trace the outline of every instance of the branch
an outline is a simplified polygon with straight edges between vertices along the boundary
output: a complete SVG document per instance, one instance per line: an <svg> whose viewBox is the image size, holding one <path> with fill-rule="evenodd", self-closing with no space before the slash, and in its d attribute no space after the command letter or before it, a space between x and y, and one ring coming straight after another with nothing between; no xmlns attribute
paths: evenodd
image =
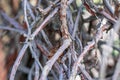
<svg viewBox="0 0 120 80"><path fill-rule="evenodd" d="M35 64L37 63L38 65L41 69L42 71L43 68L40 62L39 63L39 58L38 57L33 49L32 42L29 46L29 48L33 57L35 60L36 61Z"/></svg>
<svg viewBox="0 0 120 80"><path fill-rule="evenodd" d="M74 26L74 27L72 35L73 40L74 39L76 35L76 33L78 29L79 22L81 13L82 7L83 6L80 6L76 19Z"/></svg>
<svg viewBox="0 0 120 80"><path fill-rule="evenodd" d="M35 65L35 75L34 80L39 80L39 74L40 76L39 70L40 72L39 66L36 60Z"/></svg>
<svg viewBox="0 0 120 80"><path fill-rule="evenodd" d="M108 29L109 26L104 24L103 25L104 19L101 24L100 28L98 28L97 33L95 37L95 39L96 41L93 40L90 42L89 43L87 46L85 46L83 51L80 56L79 56L77 60L74 64L72 69L72 73L69 80L74 80L76 76L79 65L81 61L81 59L82 61L84 57L90 49L94 47L95 43L96 43L102 38L103 34L102 33L107 29Z"/></svg>
<svg viewBox="0 0 120 80"><path fill-rule="evenodd" d="M47 17L37 29L33 32L31 36L32 38L33 40L34 38L39 32L41 30L45 27L52 17L58 12L58 8L55 8L53 12Z"/></svg>
<svg viewBox="0 0 120 80"><path fill-rule="evenodd" d="M59 1L60 0L56 0L52 3L51 1L51 5L50 5L45 9L41 9L39 6L38 9L43 15L47 15L52 9L54 6L55 8L55 6Z"/></svg>
<svg viewBox="0 0 120 80"><path fill-rule="evenodd" d="M5 20L6 20L16 28L21 29L23 29L23 27L16 21L12 18L10 18L7 14L2 11L0 11L1 16L2 15Z"/></svg>
<svg viewBox="0 0 120 80"><path fill-rule="evenodd" d="M116 19L115 19L103 9L101 7L100 9L92 2L94 1L88 0L82 0L84 4L85 8L86 6L87 11L91 13L91 14L96 16L96 13L98 13L102 15L108 19L111 23L116 23Z"/></svg>
<svg viewBox="0 0 120 80"><path fill-rule="evenodd" d="M0 26L0 29L5 30L7 30L17 32L24 35L25 36L27 36L25 31L19 29L13 28L12 28L8 26L4 27L6 26Z"/></svg>
<svg viewBox="0 0 120 80"><path fill-rule="evenodd" d="M59 48L55 54L46 64L42 72L42 74L40 78L40 80L46 80L46 78L53 65L59 57L61 54L62 56L63 51L67 48L69 47L71 40L70 39L66 39L63 43L63 45Z"/></svg>
<svg viewBox="0 0 120 80"><path fill-rule="evenodd" d="M103 0L103 3L108 10L113 16L114 14L114 10L110 7L113 5L110 5L109 0Z"/></svg>
<svg viewBox="0 0 120 80"><path fill-rule="evenodd" d="M62 45L57 51L53 57L47 62L42 72L42 74L40 78L40 80L46 80L46 78L53 65L59 57L61 55L63 55L61 54L65 51L64 50L68 48L71 42L70 36L68 30L66 18L66 14L67 4L67 0L61 0L61 4L60 13L60 19L62 24L61 27L61 31L64 41L63 39L63 44Z"/></svg>
<svg viewBox="0 0 120 80"><path fill-rule="evenodd" d="M24 45L19 53L19 54L13 66L10 76L10 80L14 80L15 76L17 70L19 65L20 65L21 60L23 57L25 53L26 49L27 49L29 44L27 43L28 44L24 44Z"/></svg>
<svg viewBox="0 0 120 80"><path fill-rule="evenodd" d="M24 0L24 19L27 25L28 33L29 36L31 33L30 25L29 25L27 17L27 0Z"/></svg>

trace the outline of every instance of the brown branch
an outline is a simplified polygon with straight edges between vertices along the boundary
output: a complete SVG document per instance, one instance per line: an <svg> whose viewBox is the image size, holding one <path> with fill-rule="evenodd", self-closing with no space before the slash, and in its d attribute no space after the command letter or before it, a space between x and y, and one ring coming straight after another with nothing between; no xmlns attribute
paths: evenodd
<svg viewBox="0 0 120 80"><path fill-rule="evenodd" d="M62 24L61 27L61 32L64 39L65 37L65 39L69 37L69 34L67 25L66 14L67 4L67 0L61 0L61 4L60 13L60 19Z"/></svg>
<svg viewBox="0 0 120 80"><path fill-rule="evenodd" d="M60 19L62 24L61 25L61 31L64 41L63 39L63 44L62 45L57 51L53 57L47 62L42 72L42 74L40 78L40 80L45 80L47 76L53 65L59 57L61 54L62 56L63 51L68 48L71 42L71 41L68 30L66 18L66 14L67 4L67 0L61 0L61 4L60 13Z"/></svg>
<svg viewBox="0 0 120 80"><path fill-rule="evenodd" d="M84 4L85 3L87 3L83 5L86 7L87 11L91 13L93 15L97 16L96 13L98 13L102 15L108 19L111 23L116 23L116 19L115 19L108 13L103 9L102 8L98 8L93 2L92 0L82 0ZM86 4L87 4L87 5L86 6Z"/></svg>
<svg viewBox="0 0 120 80"><path fill-rule="evenodd" d="M99 12L101 14L108 19L111 23L116 23L118 21L116 20L112 17L106 12L104 11L106 10L99 10L98 14Z"/></svg>

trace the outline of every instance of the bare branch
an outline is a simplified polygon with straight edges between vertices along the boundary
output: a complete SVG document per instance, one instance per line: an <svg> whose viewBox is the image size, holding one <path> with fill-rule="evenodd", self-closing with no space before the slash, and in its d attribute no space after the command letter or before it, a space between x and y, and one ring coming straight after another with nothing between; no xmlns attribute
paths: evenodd
<svg viewBox="0 0 120 80"><path fill-rule="evenodd" d="M114 10L110 7L113 5L110 5L109 0L103 0L103 2L105 6L112 15L114 15Z"/></svg>
<svg viewBox="0 0 120 80"><path fill-rule="evenodd" d="M53 16L57 13L58 9L59 8L55 8L55 10L47 17L37 29L33 32L31 36L32 38L33 40L34 38L37 34L38 34L40 30L44 28Z"/></svg>
<svg viewBox="0 0 120 80"><path fill-rule="evenodd" d="M10 80L14 80L16 72L18 68L18 66L19 66L22 59L24 55L26 50L28 47L29 43L25 44L24 45L19 53L19 54L13 66L10 76Z"/></svg>
<svg viewBox="0 0 120 80"><path fill-rule="evenodd" d="M40 80L45 80L47 76L53 65L59 57L61 54L62 56L63 51L67 48L68 48L71 42L71 41L68 30L66 18L66 12L67 4L67 0L61 0L61 4L60 13L60 18L62 25L61 26L61 30L63 38L64 39L66 40L63 40L63 44L62 45L57 51L53 57L48 61L43 70Z"/></svg>
<svg viewBox="0 0 120 80"><path fill-rule="evenodd" d="M28 33L29 36L31 33L30 25L29 25L27 17L27 0L24 0L24 19L27 25Z"/></svg>
<svg viewBox="0 0 120 80"><path fill-rule="evenodd" d="M40 80L45 80L47 76L53 65L59 57L61 54L62 56L63 51L67 48L68 48L68 47L70 44L71 40L70 39L66 39L63 43L63 45L59 48L55 54L46 64L42 72L42 74Z"/></svg>
<svg viewBox="0 0 120 80"><path fill-rule="evenodd" d="M88 42L90 43L86 46L85 46L83 51L80 55L77 60L74 64L72 69L72 73L70 77L70 80L74 80L76 76L78 68L78 67L80 63L83 59L84 57L90 49L94 47L95 43L99 41L103 35L102 32L103 34L103 30L104 32L107 28L108 30L108 25L105 25L104 20L103 20L101 24L101 25L100 29L99 27L97 33L95 37L96 41L92 40L94 41ZM104 24L103 25L103 23L104 23Z"/></svg>
<svg viewBox="0 0 120 80"><path fill-rule="evenodd" d="M23 29L23 27L16 21L12 18L10 18L7 14L0 10L0 12L4 19L6 20L16 28L21 29Z"/></svg>

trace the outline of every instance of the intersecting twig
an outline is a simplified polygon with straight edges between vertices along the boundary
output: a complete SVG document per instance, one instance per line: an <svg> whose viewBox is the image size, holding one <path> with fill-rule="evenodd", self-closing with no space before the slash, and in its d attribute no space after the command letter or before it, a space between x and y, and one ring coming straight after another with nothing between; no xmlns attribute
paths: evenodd
<svg viewBox="0 0 120 80"><path fill-rule="evenodd" d="M91 73L89 74L85 68L89 66L85 64L85 67L83 67L81 62L84 58L89 59L85 56L92 48L96 47L95 46L102 37L103 35L102 33L111 26L115 23L117 22L118 16L113 16L116 15L112 9L109 3L109 1L105 0L104 1L104 3L102 3L102 7L100 7L95 4L94 4L93 0L80 0L83 2L78 11L73 13L72 11L78 9L78 7L76 4L75 0L51 0L55 2L50 2L50 5L46 4L43 0L38 0L38 4L41 8L37 8L41 13L38 12L35 7L32 7L29 0L24 0L21 2L25 3L21 6L23 6L24 14L23 13L22 18L24 15L25 27L27 27L26 32L24 29L17 21L12 18L8 17L3 11L0 11L0 13L3 17L6 20L2 20L8 22L13 25L9 27L9 26L4 25L7 27L1 26L0 25L0 29L8 30L17 32L24 36L25 42L20 51L11 71L10 78L10 80L14 80L16 73L17 75L17 70L20 65L22 59L28 47L31 54L34 59L32 66L32 67L29 72L28 70L30 69L26 69L26 73L28 74L28 80L33 80L31 79L38 80L46 80L50 78L57 80L61 80L65 79L66 80L69 78L69 80L76 80L76 75L77 75L81 74L78 72L81 72L84 76L81 78L85 77L89 80L93 80L92 76L91 78ZM91 41L83 48L83 45L85 45L88 39L85 39L89 37L93 38L94 32L92 32L92 31L88 34L87 33L88 31L89 30L86 25L86 22L88 25L89 21L94 27L96 25L96 21L97 21L101 20L99 19L100 17L105 18L103 19L107 18L104 24L104 19L98 29L97 29L93 27L89 29L93 30L97 31L94 39ZM55 48L55 46L51 44L56 42L49 42L55 40L51 39L47 39L52 36L54 35L50 35L51 31L55 31L55 37L59 37L60 39L59 38L58 44L60 43L59 48L53 52L51 51ZM85 20L84 15L82 12L82 5L84 5L88 12L90 12L92 16L88 19ZM117 67L116 65L116 70L114 74L113 79L116 79L118 75L119 71L117 72L119 66ZM119 33L119 24L115 24L118 26L114 29ZM52 18L54 18L55 24L51 24ZM73 44L71 44L71 37L73 40ZM105 24L108 19L108 21L109 25ZM51 55L50 57L50 52L55 53ZM54 29L54 26L57 27L57 30ZM82 27L83 25L85 22L85 27ZM60 30L58 25L61 25ZM41 30L45 27L46 27L45 30ZM107 9L102 8L105 6ZM87 34L85 38L83 36ZM44 47L44 46L48 46L49 47ZM47 75L50 73L50 76ZM50 1L44 0L48 2ZM40 9L43 7L44 9ZM69 29L68 31L68 27L69 25ZM54 48L51 50L49 49ZM100 65L103 67L105 66ZM54 15L57 14L56 16ZM21 15L20 18L21 20ZM56 22L59 21L58 23ZM40 43L41 45L38 44ZM37 50L40 49L39 51Z"/></svg>
<svg viewBox="0 0 120 80"><path fill-rule="evenodd" d="M103 9L101 7L100 9L94 4L92 0L82 0L84 4L84 5L88 11L89 12L93 15L97 15L95 14L98 13L102 15L108 19L111 23L116 23L116 19L115 19Z"/></svg>
<svg viewBox="0 0 120 80"><path fill-rule="evenodd" d="M114 15L114 10L110 7L113 5L110 5L109 0L103 0L103 2L105 6L112 15Z"/></svg>
<svg viewBox="0 0 120 80"><path fill-rule="evenodd" d="M67 1L68 0L61 0L61 4L60 13L60 18L62 25L61 26L61 30L63 38L64 39L66 40L63 40L63 44L62 45L57 51L53 57L47 62L43 70L42 74L40 78L40 80L45 80L47 76L53 65L59 57L61 54L62 56L63 51L67 48L69 47L71 41L68 30L67 26L66 15Z"/></svg>
<svg viewBox="0 0 120 80"><path fill-rule="evenodd" d="M46 18L45 19L39 27L33 32L31 36L32 38L33 40L34 38L39 32L41 30L45 27L52 17L57 13L58 9L59 8L55 8L53 12Z"/></svg>
<svg viewBox="0 0 120 80"><path fill-rule="evenodd" d="M89 74L85 69L86 68L81 65L83 64L79 64L80 69L81 71L85 76L88 80L94 80L92 78Z"/></svg>
<svg viewBox="0 0 120 80"><path fill-rule="evenodd" d="M45 9L40 9L42 8L38 7L38 10L44 15L48 14L52 8L52 7L56 6L54 5L60 1L58 0L56 0L52 3L50 3L52 4Z"/></svg>
<svg viewBox="0 0 120 80"><path fill-rule="evenodd" d="M45 80L48 74L52 67L55 62L63 52L67 47L68 49L68 47L70 44L71 40L67 39L63 42L63 45L59 48L55 54L46 64L42 72L42 74L40 80Z"/></svg>
<svg viewBox="0 0 120 80"><path fill-rule="evenodd" d="M78 29L78 26L80 18L82 6L80 6L77 17L76 18L74 29L72 34L72 38L75 38L77 29Z"/></svg>
<svg viewBox="0 0 120 80"><path fill-rule="evenodd" d="M22 31L23 28L19 23L12 18L10 18L7 14L0 10L0 14L2 15L5 20L6 20L16 28L21 29Z"/></svg>
<svg viewBox="0 0 120 80"><path fill-rule="evenodd" d="M29 45L29 43L25 44L24 45L19 53L17 58L13 66L10 76L10 80L14 80L16 72L18 68L18 66L19 66L22 59L25 53L25 52Z"/></svg>
<svg viewBox="0 0 120 80"><path fill-rule="evenodd" d="M36 61L35 64L37 63L41 69L42 71L43 68L40 62L39 63L39 59L36 54L34 50L33 51L33 47L31 43L29 46L29 47L33 57L34 57L35 61Z"/></svg>
<svg viewBox="0 0 120 80"><path fill-rule="evenodd" d="M101 38L103 36L102 32L103 34L103 30L104 32L107 28L108 29L109 26L108 25L104 25L107 23L103 24L104 20L103 20L101 24L101 25L100 29L99 27L97 33L95 37L96 38L96 42L94 40L90 42L87 46L85 46L83 51L80 56L79 56L77 60L74 64L72 69L72 73L70 77L70 80L74 80L76 76L79 64L80 64L81 60L83 60L84 57L90 49L94 47L95 43L98 42Z"/></svg>

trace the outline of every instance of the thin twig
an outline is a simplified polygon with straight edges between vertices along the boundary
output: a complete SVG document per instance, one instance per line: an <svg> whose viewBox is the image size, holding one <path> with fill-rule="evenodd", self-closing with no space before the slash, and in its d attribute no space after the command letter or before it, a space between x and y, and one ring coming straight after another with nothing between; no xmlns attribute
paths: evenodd
<svg viewBox="0 0 120 80"><path fill-rule="evenodd" d="M40 49L43 54L44 55L48 58L46 59L50 59L48 57L50 53L51 52L46 51L41 45L37 44L38 48ZM61 71L58 69L62 68L60 67L58 62L55 62L54 66L57 70L58 73L61 74Z"/></svg>
<svg viewBox="0 0 120 80"><path fill-rule="evenodd" d="M31 36L32 38L33 40L34 38L34 37L38 34L40 30L44 28L53 16L57 13L58 9L59 8L55 8L53 12L47 17L37 29L33 32Z"/></svg>
<svg viewBox="0 0 120 80"><path fill-rule="evenodd" d="M28 43L24 44L24 45L19 53L19 54L13 66L10 76L10 80L14 80L16 72L18 68L18 66L19 66L22 59L25 53L25 52L29 45L29 43Z"/></svg>
<svg viewBox="0 0 120 80"><path fill-rule="evenodd" d="M89 13L90 11L93 11L91 12L92 13L96 15L95 13L98 13L104 16L105 17L112 23L116 23L116 19L113 18L111 15L108 14L104 9L98 9L98 7L93 3L93 1L89 0L86 1L86 0L81 0L88 5L87 6L84 4L84 6L86 6L87 10L89 10ZM94 9L94 10L91 9ZM88 9L88 8L90 8ZM89 7L88 7L89 6ZM90 9L90 10L89 9Z"/></svg>
<svg viewBox="0 0 120 80"><path fill-rule="evenodd" d="M30 43L29 47L32 54L32 55L37 63L41 69L42 71L43 68L40 62L39 61L39 60L34 50L33 51L33 47Z"/></svg>
<svg viewBox="0 0 120 80"><path fill-rule="evenodd" d="M116 20L112 17L106 12L104 10L100 10L102 11L97 12L103 15L105 17L112 23L113 23L113 24L117 22L117 20Z"/></svg>
<svg viewBox="0 0 120 80"><path fill-rule="evenodd" d="M31 16L33 20L35 20L35 16L33 12L29 3L27 1L26 5L27 3L27 9L28 9Z"/></svg>
<svg viewBox="0 0 120 80"><path fill-rule="evenodd" d="M74 80L76 76L78 68L78 67L80 63L83 59L84 57L90 49L94 47L95 43L98 42L101 38L103 36L102 32L103 34L103 30L104 32L107 28L108 30L108 25L102 24L104 23L104 19L101 24L100 28L98 28L96 36L95 35L96 42L94 40L90 42L89 43L87 46L85 46L83 51L80 55L77 60L74 64L72 69L72 73L69 80Z"/></svg>
<svg viewBox="0 0 120 80"><path fill-rule="evenodd" d="M82 65L85 65L80 63L78 66L80 69L83 75L89 80L94 80L92 78L85 69L86 68ZM76 61L77 60L77 56L74 54L78 53L74 51L76 50L72 49L72 53L76 56L74 58L72 55L72 58L76 60L73 61Z"/></svg>
<svg viewBox="0 0 120 80"><path fill-rule="evenodd" d="M59 80L57 76L54 71L55 70L51 70L51 72L55 80Z"/></svg>
<svg viewBox="0 0 120 80"><path fill-rule="evenodd" d="M79 22L81 13L82 6L80 6L76 19L74 26L74 29L72 35L73 40L74 39L76 35L76 32L78 29Z"/></svg>
<svg viewBox="0 0 120 80"><path fill-rule="evenodd" d="M60 13L60 18L62 25L61 26L61 30L63 38L64 39L66 40L63 40L63 44L62 45L57 51L53 57L47 62L43 70L42 74L40 78L40 80L45 80L47 76L53 65L59 57L61 54L62 56L63 51L67 48L68 48L71 42L71 41L68 30L67 25L66 17L66 13L67 3L66 5L67 1L68 0L61 0L61 4Z"/></svg>
<svg viewBox="0 0 120 80"><path fill-rule="evenodd" d="M61 72L59 76L59 80L63 80L63 74L64 76L62 69L60 69L60 73Z"/></svg>
<svg viewBox="0 0 120 80"><path fill-rule="evenodd" d="M35 63L36 62L33 63L28 75L28 80L32 80L32 76L35 65L34 66Z"/></svg>
<svg viewBox="0 0 120 80"><path fill-rule="evenodd" d="M85 69L86 68L81 65L83 64L80 64L79 67L81 71L85 76L88 80L94 80L92 78L89 74Z"/></svg>
<svg viewBox="0 0 120 80"><path fill-rule="evenodd" d="M39 6L38 9L43 15L46 15L52 10L52 6L53 8L59 1L60 0L56 0L52 3L51 1L51 5L46 8L47 9L41 9Z"/></svg>
<svg viewBox="0 0 120 80"><path fill-rule="evenodd" d="M82 42L79 38L77 34L75 37L76 38L76 42L77 42L80 48L80 54L82 52L83 48Z"/></svg>
<svg viewBox="0 0 120 80"><path fill-rule="evenodd" d="M4 30L15 31L13 32L18 32L18 33L23 35L26 36L26 32L22 30L14 28L12 28L8 26L0 26L0 29Z"/></svg>
<svg viewBox="0 0 120 80"><path fill-rule="evenodd" d="M27 0L24 0L24 19L27 25L28 33L28 37L31 33L31 31L30 26L28 22L27 15Z"/></svg>
<svg viewBox="0 0 120 80"><path fill-rule="evenodd" d="M71 40L70 39L66 39L63 43L63 45L59 48L55 54L46 64L42 72L42 74L40 80L45 80L47 76L53 65L56 61L66 48L68 48L68 47L70 44Z"/></svg>
<svg viewBox="0 0 120 80"><path fill-rule="evenodd" d="M19 23L12 18L10 18L7 14L0 10L0 12L4 19L6 20L15 27L15 28L20 29L22 30L23 28Z"/></svg>
<svg viewBox="0 0 120 80"><path fill-rule="evenodd" d="M35 75L34 80L38 80L40 75L39 72L39 66L37 62L35 60Z"/></svg>
<svg viewBox="0 0 120 80"><path fill-rule="evenodd" d="M103 0L103 2L105 6L112 15L114 15L114 10L110 7L113 5L110 5L109 0Z"/></svg>
<svg viewBox="0 0 120 80"><path fill-rule="evenodd" d="M72 16L72 12L68 6L67 13L67 20L69 33L72 35L73 30L74 26L73 17Z"/></svg>
<svg viewBox="0 0 120 80"><path fill-rule="evenodd" d="M44 31L45 30L41 30L41 33L45 41L50 48L54 47L53 46L49 39Z"/></svg>

